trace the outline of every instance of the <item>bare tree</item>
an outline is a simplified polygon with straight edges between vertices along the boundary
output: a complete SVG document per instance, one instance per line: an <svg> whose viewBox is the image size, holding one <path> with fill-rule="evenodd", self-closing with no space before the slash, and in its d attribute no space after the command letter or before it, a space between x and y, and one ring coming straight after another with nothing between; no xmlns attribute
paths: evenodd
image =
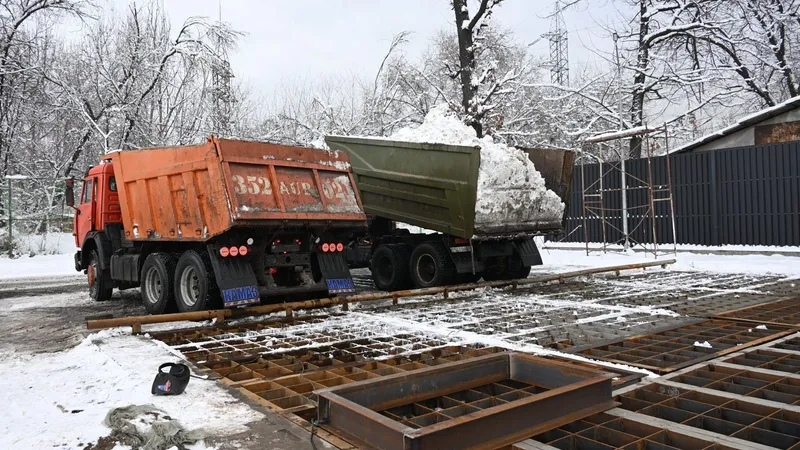
<svg viewBox="0 0 800 450"><path fill-rule="evenodd" d="M478 8L474 15L470 16L467 0L452 0L458 40L458 48L459 64L458 68L451 76L460 78L461 86L461 104L468 124L473 127L479 137L483 137L483 127L482 120L491 108L489 102L496 92L516 76L512 73L506 74L502 80L492 83L483 96L479 98L479 88L493 79L495 68L490 66L477 76L476 71L476 56L482 30L488 26L487 22L493 12L493 8L500 4L504 0L480 0Z"/></svg>

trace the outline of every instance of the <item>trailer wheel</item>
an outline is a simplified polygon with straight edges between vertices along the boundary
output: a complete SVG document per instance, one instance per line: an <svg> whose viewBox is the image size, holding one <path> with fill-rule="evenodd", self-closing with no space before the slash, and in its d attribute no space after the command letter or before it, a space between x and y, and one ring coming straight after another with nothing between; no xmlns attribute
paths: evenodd
<svg viewBox="0 0 800 450"><path fill-rule="evenodd" d="M180 312L192 312L215 308L219 306L220 295L208 256L194 250L184 252L178 261L174 276L177 308Z"/></svg>
<svg viewBox="0 0 800 450"><path fill-rule="evenodd" d="M410 260L410 266L411 278L415 286L419 288L435 287L448 285L455 281L455 267L451 260L447 250L441 243L433 242L426 242L416 247L412 253Z"/></svg>
<svg viewBox="0 0 800 450"><path fill-rule="evenodd" d="M379 245L372 257L370 268L375 285L378 289L388 291L393 291L405 289L409 287L411 283L409 271L409 262L410 258L409 251L404 245Z"/></svg>
<svg viewBox="0 0 800 450"><path fill-rule="evenodd" d="M106 301L111 298L113 291L113 282L108 271L101 268L100 261L100 257L97 250L93 250L90 257L90 261L87 270L87 274L90 296L94 301Z"/></svg>
<svg viewBox="0 0 800 450"><path fill-rule="evenodd" d="M141 282L141 292L144 305L148 313L153 314L161 314L175 311L175 297L172 282L174 276L176 264L175 259L170 253L151 253L145 260L140 278Z"/></svg>

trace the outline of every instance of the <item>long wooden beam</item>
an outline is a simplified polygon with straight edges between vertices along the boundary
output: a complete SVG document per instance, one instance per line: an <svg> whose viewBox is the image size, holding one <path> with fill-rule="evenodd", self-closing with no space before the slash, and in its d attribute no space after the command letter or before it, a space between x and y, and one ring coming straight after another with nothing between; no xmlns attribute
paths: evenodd
<svg viewBox="0 0 800 450"><path fill-rule="evenodd" d="M182 321L194 321L214 319L221 321L232 318L283 312L290 316L293 310L317 308L336 305L347 305L351 303L392 299L395 305L400 298L442 294L446 298L449 293L473 290L487 287L492 288L517 287L556 281L562 282L567 279L601 273L614 272L660 266L664 268L668 265L676 263L675 259L571 271L549 275L508 281L487 282L389 292L362 294L341 297L323 298L305 301L256 306L239 309L225 309L183 313L138 316L92 320L87 320L87 329L91 330L124 326L132 326L135 333L141 332L141 325Z"/></svg>

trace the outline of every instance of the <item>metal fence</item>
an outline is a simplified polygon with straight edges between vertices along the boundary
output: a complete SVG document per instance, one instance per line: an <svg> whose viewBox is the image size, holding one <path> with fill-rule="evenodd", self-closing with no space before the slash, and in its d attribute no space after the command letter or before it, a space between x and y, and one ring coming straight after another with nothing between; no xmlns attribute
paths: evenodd
<svg viewBox="0 0 800 450"><path fill-rule="evenodd" d="M0 252L6 252L12 256L15 245L15 239L19 237L54 232L72 232L72 210L65 205L63 199L64 181L60 179L27 177L12 177L1 180L0 185Z"/></svg>
<svg viewBox="0 0 800 450"><path fill-rule="evenodd" d="M670 156L675 213L677 243L714 246L725 245L800 246L800 141L675 155ZM574 168L573 185L563 242L584 242L581 178L580 165ZM628 223L632 239L640 242L653 243L651 218L629 212ZM673 242L668 204L655 204L655 216L658 244L669 244ZM621 241L622 213L613 212L606 216L606 242ZM586 225L590 242L603 242L603 224L600 218L587 216ZM666 157L652 158L653 181L656 184L666 183ZM646 178L648 160L642 159L627 161L627 171L633 176ZM603 205L611 211L621 210L621 191L604 193ZM628 205L642 205L648 201L647 190L641 189L626 192ZM620 187L620 172L604 173L603 186L612 189ZM587 185L597 180L600 175L598 164L588 164L584 167Z"/></svg>

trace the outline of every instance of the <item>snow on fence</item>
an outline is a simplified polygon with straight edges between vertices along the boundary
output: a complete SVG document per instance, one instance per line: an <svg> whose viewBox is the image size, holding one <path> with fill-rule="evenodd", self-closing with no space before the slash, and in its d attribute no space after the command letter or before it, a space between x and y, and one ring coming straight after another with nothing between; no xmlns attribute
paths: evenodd
<svg viewBox="0 0 800 450"><path fill-rule="evenodd" d="M800 141L674 155L670 156L676 225L677 243L709 246L732 245L800 246ZM580 166L576 166L564 235L563 242L584 242ZM612 243L622 240L621 191L604 193L603 201L605 208L614 211L605 218L612 226L606 226L607 242ZM629 209L629 226L632 238L638 242L652 243L650 217L639 217ZM635 178L647 179L647 159L626 161L626 170L630 174L629 183ZM653 184L666 184L666 159L662 156L652 158ZM661 231L670 229L668 205L661 201L655 205L656 228ZM590 242L603 242L602 221L596 217L588 217L587 226ZM641 189L627 192L627 206L647 204L647 190ZM620 189L620 174L613 170L603 177L603 186L607 189ZM598 164L586 164L586 185L594 183L600 177ZM663 232L658 235L658 244L672 244L672 234Z"/></svg>

